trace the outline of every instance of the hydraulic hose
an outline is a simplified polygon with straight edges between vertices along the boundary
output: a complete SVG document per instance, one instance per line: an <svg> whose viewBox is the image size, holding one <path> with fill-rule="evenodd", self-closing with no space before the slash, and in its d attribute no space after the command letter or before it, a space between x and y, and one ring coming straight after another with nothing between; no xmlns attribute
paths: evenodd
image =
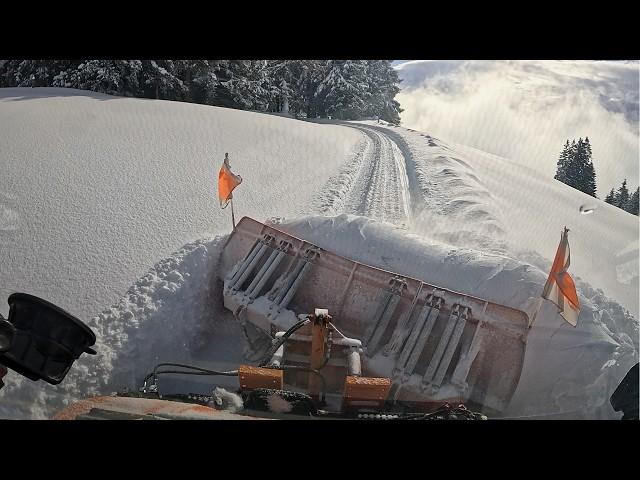
<svg viewBox="0 0 640 480"><path fill-rule="evenodd" d="M217 371L189 365L174 363L160 363L155 366L152 372L145 376L143 383L144 386L152 376L155 384L157 381L157 376L161 374L175 374L194 375L217 376L238 376L238 370L228 371ZM173 366L192 370L193 371L175 370L166 370L158 371L159 368L164 366Z"/></svg>
<svg viewBox="0 0 640 480"><path fill-rule="evenodd" d="M269 361L273 355L282 344L296 331L303 326L310 322L310 319L307 318L295 324L286 331L274 344L268 351L263 358L259 365L261 368L268 364Z"/></svg>

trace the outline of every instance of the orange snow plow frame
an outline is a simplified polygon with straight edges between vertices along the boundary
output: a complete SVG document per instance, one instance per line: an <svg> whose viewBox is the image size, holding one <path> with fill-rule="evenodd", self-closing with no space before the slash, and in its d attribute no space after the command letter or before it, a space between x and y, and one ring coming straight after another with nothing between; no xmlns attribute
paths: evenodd
<svg viewBox="0 0 640 480"><path fill-rule="evenodd" d="M423 405L441 405L443 401L465 403L488 412L501 412L506 408L517 386L522 369L528 330L528 317L525 312L462 293L449 290L409 277L363 264L343 257L245 216L231 234L222 253L218 275L224 282L224 304L243 325L249 324L270 336L293 325L298 316L312 311L319 306L331 312L335 326L347 336L362 339L364 356L363 375L391 378L393 383L388 400Z"/></svg>
<svg viewBox="0 0 640 480"><path fill-rule="evenodd" d="M202 405L159 399L140 398L113 396L104 396L100 397L94 397L76 402L60 411L53 416L52 420L200 420L238 420L261 419L255 417L251 417L220 410Z"/></svg>

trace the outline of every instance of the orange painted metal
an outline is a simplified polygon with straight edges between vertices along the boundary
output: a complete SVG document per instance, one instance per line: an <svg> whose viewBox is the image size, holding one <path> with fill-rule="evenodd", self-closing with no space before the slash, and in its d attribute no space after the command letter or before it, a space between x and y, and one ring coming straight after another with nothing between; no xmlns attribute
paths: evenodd
<svg viewBox="0 0 640 480"><path fill-rule="evenodd" d="M106 410L110 412L134 415L148 415L167 416L188 419L217 420L240 420L253 418L208 407L202 405L157 399L104 396L86 399L75 403L57 413L52 419L57 420L75 420L79 416L86 415L94 409Z"/></svg>
<svg viewBox="0 0 640 480"><path fill-rule="evenodd" d="M239 372L240 386L242 390L250 391L259 388L265 388L281 390L283 389L283 370L264 368L246 365L240 365L238 372Z"/></svg>
<svg viewBox="0 0 640 480"><path fill-rule="evenodd" d="M297 321L296 315L309 313L319 306L330 311L335 320L331 321L344 335L364 340L371 325L378 317L378 309L390 289L391 282L399 278L405 287L392 294L398 297L385 329L377 342L379 350L395 355L399 347L397 333L404 334L403 324L429 305L433 296L440 298L440 308L434 329L425 346L415 370L416 375L423 375L437 346L446 323L457 306L467 307L469 313L459 343L460 347L450 359L454 374L445 377L443 385L468 402L474 402L496 411L504 411L516 390L522 370L527 340L529 319L525 312L464 293L451 290L413 278L357 262L323 249L314 244L244 216L230 236L221 255L217 276L226 282L254 246L265 236L270 236L272 244L285 240L291 245L282 261L262 290L263 294L256 302L245 303L243 292L224 287L224 306L235 313L242 305L243 319L267 333L273 330L285 330ZM275 302L279 287L306 252L319 252L309 260L311 265L286 307ZM403 386L397 399L401 401L414 400L439 402L444 395L394 377L394 381ZM373 377L390 376L387 368L379 369L376 364L368 364L365 357L362 372ZM375 347L365 355L376 355ZM262 264L258 262L255 267L258 271Z"/></svg>
<svg viewBox="0 0 640 480"><path fill-rule="evenodd" d="M322 368L325 358L325 346L327 341L328 331L328 323L331 318L329 315L315 315L311 317L312 324L311 328L312 332L312 336L310 362L310 368L316 370ZM318 401L319 398L320 386L318 376L310 372L308 383L308 391L310 396Z"/></svg>
<svg viewBox="0 0 640 480"><path fill-rule="evenodd" d="M343 405L343 410L348 410L359 407L369 407L375 409L381 409L389 393L392 381L388 378L348 376L347 376L345 381L345 385Z"/></svg>

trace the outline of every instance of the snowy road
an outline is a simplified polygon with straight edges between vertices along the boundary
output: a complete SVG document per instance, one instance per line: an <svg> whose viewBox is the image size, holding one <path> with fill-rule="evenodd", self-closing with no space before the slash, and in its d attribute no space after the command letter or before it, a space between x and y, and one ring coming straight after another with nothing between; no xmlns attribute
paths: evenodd
<svg viewBox="0 0 640 480"><path fill-rule="evenodd" d="M331 178L322 190L317 201L317 209L319 213L333 215L344 213L365 216L370 218L395 224L402 227L408 227L411 201L404 156L394 141L381 131L368 126L345 123L344 125L362 132L363 136L363 143L354 157L342 170L339 174Z"/></svg>

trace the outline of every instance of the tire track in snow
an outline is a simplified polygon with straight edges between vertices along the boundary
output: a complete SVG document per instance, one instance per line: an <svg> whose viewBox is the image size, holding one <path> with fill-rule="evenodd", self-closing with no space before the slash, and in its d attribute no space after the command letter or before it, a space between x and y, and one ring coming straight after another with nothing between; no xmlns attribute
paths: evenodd
<svg viewBox="0 0 640 480"><path fill-rule="evenodd" d="M342 213L360 215L406 227L410 219L410 195L404 156L396 144L384 133L365 126L345 123L344 125L358 130L364 134L364 143L354 160L350 162L335 176L329 179L315 201L319 213L326 215L336 215ZM342 188L334 188L338 184Z"/></svg>

